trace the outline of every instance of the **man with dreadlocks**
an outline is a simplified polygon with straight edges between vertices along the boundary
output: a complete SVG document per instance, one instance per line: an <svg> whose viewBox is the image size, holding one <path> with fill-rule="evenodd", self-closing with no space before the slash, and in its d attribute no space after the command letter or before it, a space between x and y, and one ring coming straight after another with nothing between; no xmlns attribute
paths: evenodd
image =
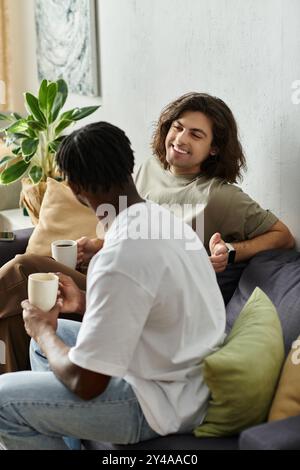
<svg viewBox="0 0 300 470"><path fill-rule="evenodd" d="M138 193L132 178L134 159L129 140L122 130L104 121L87 126L74 132L65 139L57 155L57 163L78 200L92 208L100 218L108 211L109 226L102 249L91 260L87 276L87 293L81 291L70 277L60 274L60 295L54 308L49 312L44 312L30 304L27 299L22 302L24 323L27 333L32 339L30 353L32 370L1 375L0 380L0 441L8 449L67 449L65 437L76 439L88 439L122 444L133 443L176 432L189 433L205 418L210 393L203 379L203 359L221 345L224 338L225 308L212 265L200 240L191 227L158 204L142 199ZM69 320L58 320L59 313L75 312L83 316L82 323Z"/></svg>

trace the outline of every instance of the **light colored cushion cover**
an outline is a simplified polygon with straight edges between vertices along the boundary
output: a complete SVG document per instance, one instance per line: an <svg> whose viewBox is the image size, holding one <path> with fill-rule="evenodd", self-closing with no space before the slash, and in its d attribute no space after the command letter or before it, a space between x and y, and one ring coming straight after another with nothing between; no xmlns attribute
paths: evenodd
<svg viewBox="0 0 300 470"><path fill-rule="evenodd" d="M28 254L37 254L47 256L51 256L51 245L52 241L62 239L70 239L75 240L83 236L94 238L96 237L96 227L98 223L98 219L92 209L86 207L77 201L71 190L65 183L59 182L51 178L47 178L47 187L41 207L39 221L32 234L29 241L26 252Z"/></svg>
<svg viewBox="0 0 300 470"><path fill-rule="evenodd" d="M0 210L14 209L19 207L19 203L21 187L21 181L16 182L9 185L0 185ZM0 161L5 156L12 154L10 149L6 147L0 139Z"/></svg>
<svg viewBox="0 0 300 470"><path fill-rule="evenodd" d="M290 352L287 358L283 368L277 389L269 415L269 421L274 421L294 416L300 415L300 336L293 344Z"/></svg>
<svg viewBox="0 0 300 470"><path fill-rule="evenodd" d="M280 322L275 307L261 289L256 288L237 319L223 346L216 352L206 358L204 362L204 378L211 392L211 397L205 421L194 430L196 437L224 436L237 434L245 428L263 422L267 417L284 357L284 345Z"/></svg>

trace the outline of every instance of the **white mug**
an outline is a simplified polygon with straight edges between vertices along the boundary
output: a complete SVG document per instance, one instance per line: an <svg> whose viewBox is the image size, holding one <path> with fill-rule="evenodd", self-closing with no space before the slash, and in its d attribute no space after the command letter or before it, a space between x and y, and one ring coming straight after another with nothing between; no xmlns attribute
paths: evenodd
<svg viewBox="0 0 300 470"><path fill-rule="evenodd" d="M77 268L76 267L77 261L77 242L73 240L57 240L51 243L51 248L52 256L56 261L65 265L73 269Z"/></svg>
<svg viewBox="0 0 300 470"><path fill-rule="evenodd" d="M52 273L37 273L29 275L28 280L28 298L30 303L35 306L46 312L47 312L53 308L56 302L59 282L58 276Z"/></svg>

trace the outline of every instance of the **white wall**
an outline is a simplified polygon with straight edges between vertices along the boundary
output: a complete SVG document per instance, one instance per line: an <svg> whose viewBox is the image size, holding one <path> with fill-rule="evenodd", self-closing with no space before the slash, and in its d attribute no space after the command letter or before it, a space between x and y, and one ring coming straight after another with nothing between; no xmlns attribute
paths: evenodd
<svg viewBox="0 0 300 470"><path fill-rule="evenodd" d="M300 0L98 0L100 33L101 62L102 108L88 120L105 119L122 127L128 134L136 151L137 164L150 155L149 144L152 132L152 126L163 106L181 94L192 90L209 92L224 99L232 109L238 121L242 140L248 159L248 173L243 182L243 188L263 206L272 210L288 224L300 243L300 105L291 104L292 82L300 78ZM37 89L34 27L33 16L33 0L10 0L13 5L18 5L17 10L21 42L15 44L16 62L16 90ZM71 96L68 105L84 105L101 101Z"/></svg>

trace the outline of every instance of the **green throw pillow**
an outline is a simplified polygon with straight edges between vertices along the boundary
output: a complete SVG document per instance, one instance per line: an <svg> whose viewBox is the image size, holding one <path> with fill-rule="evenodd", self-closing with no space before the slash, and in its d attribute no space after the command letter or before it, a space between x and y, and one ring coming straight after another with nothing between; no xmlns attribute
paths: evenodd
<svg viewBox="0 0 300 470"><path fill-rule="evenodd" d="M250 426L258 424L266 420L275 390L284 358L284 346L281 325L275 308L271 301L260 289L256 288L249 299L235 323L223 346L216 352L206 358L204 362L204 379L211 392L211 396L206 417L202 424L195 428L194 433L197 437L210 437L227 436L235 434Z"/></svg>

